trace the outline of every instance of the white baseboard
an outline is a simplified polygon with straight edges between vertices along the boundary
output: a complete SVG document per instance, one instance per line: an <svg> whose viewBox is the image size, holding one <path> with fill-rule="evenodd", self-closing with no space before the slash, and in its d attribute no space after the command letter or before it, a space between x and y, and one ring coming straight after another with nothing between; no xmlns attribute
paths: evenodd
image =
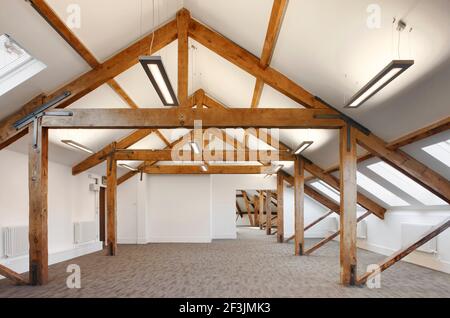
<svg viewBox="0 0 450 318"><path fill-rule="evenodd" d="M212 241L211 237L209 236L182 236L178 237L174 236L167 237L161 236L151 236L148 241L150 243L211 243Z"/></svg>
<svg viewBox="0 0 450 318"><path fill-rule="evenodd" d="M428 268L450 274L450 262L444 261L437 258L434 254L430 254L422 252L415 251L401 260L403 261ZM359 248L374 252L379 254L388 256L393 254L396 250L382 246L374 244L369 243L363 240L358 240L358 248Z"/></svg>
<svg viewBox="0 0 450 318"><path fill-rule="evenodd" d="M230 239L237 239L237 234L235 233L231 233L229 234L224 234L216 235L212 238L213 240Z"/></svg>
<svg viewBox="0 0 450 318"><path fill-rule="evenodd" d="M58 263L79 257L80 256L93 253L102 250L103 248L102 242L89 242L85 243L79 244L75 247L71 249L67 250L51 252L49 254L49 265ZM6 266L16 272L20 273L24 273L29 271L29 263L28 256L20 256L22 257L0 259L0 264ZM0 279L3 278L1 275Z"/></svg>

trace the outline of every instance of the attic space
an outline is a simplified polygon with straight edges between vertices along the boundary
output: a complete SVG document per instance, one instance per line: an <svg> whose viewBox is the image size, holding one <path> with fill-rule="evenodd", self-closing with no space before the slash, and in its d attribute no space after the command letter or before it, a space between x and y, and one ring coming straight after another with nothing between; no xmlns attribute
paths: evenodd
<svg viewBox="0 0 450 318"><path fill-rule="evenodd" d="M101 298L405 298L450 298L450 59L450 1L288 0L2 0L0 7L0 250L0 298Z"/></svg>

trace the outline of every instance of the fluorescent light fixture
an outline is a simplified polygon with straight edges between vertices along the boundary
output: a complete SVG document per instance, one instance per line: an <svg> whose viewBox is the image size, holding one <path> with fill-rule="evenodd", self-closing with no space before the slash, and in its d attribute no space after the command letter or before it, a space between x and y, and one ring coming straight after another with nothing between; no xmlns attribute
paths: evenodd
<svg viewBox="0 0 450 318"><path fill-rule="evenodd" d="M160 56L141 56L139 59L140 62L158 94L161 100L165 106L178 106L179 104L174 91L164 67L162 60Z"/></svg>
<svg viewBox="0 0 450 318"><path fill-rule="evenodd" d="M274 170L274 173L278 173L284 166L282 165L279 165L275 166L273 170Z"/></svg>
<svg viewBox="0 0 450 318"><path fill-rule="evenodd" d="M95 152L89 148L74 141L70 140L61 140L61 142L69 146L88 153L92 154Z"/></svg>
<svg viewBox="0 0 450 318"><path fill-rule="evenodd" d="M2 34L0 37L0 96L8 92L37 74L46 68L46 65L32 56L7 34Z"/></svg>
<svg viewBox="0 0 450 318"><path fill-rule="evenodd" d="M129 165L125 164L119 164L120 167L127 169L134 172L138 171L139 170Z"/></svg>
<svg viewBox="0 0 450 318"><path fill-rule="evenodd" d="M271 165L267 170L266 168L265 174L266 172L266 177L271 175L276 174L285 166L283 165Z"/></svg>
<svg viewBox="0 0 450 318"><path fill-rule="evenodd" d="M200 167L203 172L207 172L208 170L208 166L206 164L202 164Z"/></svg>
<svg viewBox="0 0 450 318"><path fill-rule="evenodd" d="M439 143L424 147L424 148L421 149L423 150L444 164L448 167L450 167L450 139L448 139L448 140L440 142Z"/></svg>
<svg viewBox="0 0 450 318"><path fill-rule="evenodd" d="M313 141L305 141L301 143L297 149L298 150L295 150L294 154L298 155L305 151L308 148L313 144Z"/></svg>
<svg viewBox="0 0 450 318"><path fill-rule="evenodd" d="M348 108L355 108L360 106L392 81L401 74L414 64L414 60L394 60L388 65L361 89L351 98L349 102L345 107Z"/></svg>
<svg viewBox="0 0 450 318"><path fill-rule="evenodd" d="M189 143L191 147L191 148L195 154L199 154L200 152L200 150L198 144L195 142L189 142Z"/></svg>

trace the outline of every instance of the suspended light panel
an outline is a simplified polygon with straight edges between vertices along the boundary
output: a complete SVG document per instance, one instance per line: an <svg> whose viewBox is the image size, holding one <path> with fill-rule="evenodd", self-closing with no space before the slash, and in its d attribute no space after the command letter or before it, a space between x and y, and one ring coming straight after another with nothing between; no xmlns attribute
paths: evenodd
<svg viewBox="0 0 450 318"><path fill-rule="evenodd" d="M349 102L344 108L356 108L360 106L386 86L410 67L414 64L414 60L394 60L388 65L361 89L351 98Z"/></svg>
<svg viewBox="0 0 450 318"><path fill-rule="evenodd" d="M160 56L141 56L139 60L162 102L166 106L178 106L179 104L175 93L171 84Z"/></svg>

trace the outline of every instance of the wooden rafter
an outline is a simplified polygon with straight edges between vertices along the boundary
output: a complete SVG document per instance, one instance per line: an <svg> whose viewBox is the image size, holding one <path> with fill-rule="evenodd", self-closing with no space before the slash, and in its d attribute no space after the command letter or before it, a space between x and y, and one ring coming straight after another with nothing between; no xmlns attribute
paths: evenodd
<svg viewBox="0 0 450 318"><path fill-rule="evenodd" d="M10 269L5 266L0 264L0 275L3 276L12 281L17 285L26 285L28 284L28 280L27 280L21 276L21 275L14 271Z"/></svg>
<svg viewBox="0 0 450 318"><path fill-rule="evenodd" d="M17 131L13 126L16 121L34 111L44 103L68 91L72 94L57 106L57 108L65 108L77 100L131 67L137 63L139 56L147 52L153 37L153 47L155 51L159 50L174 41L177 37L177 24L175 18L160 27L151 35L146 36L94 68L53 92L45 96L39 95L21 107L21 109L6 118L0 122L0 148L11 143L11 139L15 140L26 133L28 129L27 127Z"/></svg>
<svg viewBox="0 0 450 318"><path fill-rule="evenodd" d="M288 4L288 0L274 0L272 9L265 40L260 60L260 66L264 68L268 67L271 61L281 27L285 12ZM257 77L253 95L251 107L258 107L264 85L264 81Z"/></svg>
<svg viewBox="0 0 450 318"><path fill-rule="evenodd" d="M180 104L186 107L186 103L188 96L188 73L189 59L188 36L188 27L190 19L190 12L185 9L181 9L177 14L178 45L178 99Z"/></svg>
<svg viewBox="0 0 450 318"><path fill-rule="evenodd" d="M386 143L379 138L371 134L367 135L362 133L359 131L355 131L358 144L385 161L417 182L448 203L450 203L450 181L415 159L403 151L399 150L389 150Z"/></svg>
<svg viewBox="0 0 450 318"><path fill-rule="evenodd" d="M450 117L448 117L436 122L432 124L409 133L388 143L386 147L390 150L396 150L402 147L424 139L448 130L450 127ZM358 163L368 160L376 156L372 155L374 154L368 153L369 154L362 155L358 157ZM339 171L339 165L336 165L323 170L327 173L331 173ZM308 181L315 178L311 177L306 179Z"/></svg>
<svg viewBox="0 0 450 318"><path fill-rule="evenodd" d="M315 251L326 244L327 243L338 237L340 234L340 230L337 231L323 239L319 242L305 251L305 255L310 255ZM361 221L365 218L370 215L370 212L366 212L366 213L359 217L358 218L356 221L357 221L357 223Z"/></svg>

